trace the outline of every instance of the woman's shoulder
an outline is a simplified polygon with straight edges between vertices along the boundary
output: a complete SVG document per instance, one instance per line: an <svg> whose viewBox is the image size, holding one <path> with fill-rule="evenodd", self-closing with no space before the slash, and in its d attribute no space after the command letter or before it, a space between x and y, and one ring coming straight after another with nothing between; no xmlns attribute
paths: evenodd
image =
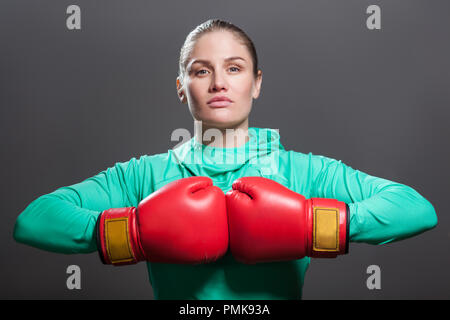
<svg viewBox="0 0 450 320"><path fill-rule="evenodd" d="M163 161L167 161L169 157L169 151L164 153L146 154L142 154L134 156L133 156L128 160L124 162L118 162L121 163L127 163L140 165L141 164L147 164L153 162Z"/></svg>
<svg viewBox="0 0 450 320"><path fill-rule="evenodd" d="M289 150L282 153L285 157L287 157L299 160L310 161L341 161L339 160L338 160L332 156L330 156L322 154L316 154L312 152L304 152L293 150Z"/></svg>
<svg viewBox="0 0 450 320"><path fill-rule="evenodd" d="M285 152L284 156L287 162L292 163L296 166L308 167L313 170L321 170L333 167L338 168L344 166L348 166L341 160L337 159L337 157L332 155L316 154L312 152L307 153L291 150Z"/></svg>

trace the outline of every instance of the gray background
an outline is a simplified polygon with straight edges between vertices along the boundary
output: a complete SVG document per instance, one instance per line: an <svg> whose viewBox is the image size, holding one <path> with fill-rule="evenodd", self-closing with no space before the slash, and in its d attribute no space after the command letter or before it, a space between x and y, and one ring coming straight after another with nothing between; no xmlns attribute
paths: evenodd
<svg viewBox="0 0 450 320"><path fill-rule="evenodd" d="M352 167L373 175L412 186L435 206L440 221L435 229L410 239L382 246L351 244L349 255L333 260L313 260L306 276L303 299L450 299L450 225L448 195L450 188L449 160L450 72L450 3L446 1L332 1L110 1L16 1L0 2L0 88L2 153L1 162L1 244L0 297L4 299L16 298L47 299L153 299L145 264L119 268L101 265L96 253L84 255L66 255L47 252L13 242L12 235L15 219L32 200L59 187L79 182L119 162L142 155L165 152L177 143L170 141L170 133L177 128L186 128L193 134L193 122L186 106L178 102L175 83L179 50L187 34L197 25L210 18L220 18L231 21L245 30L255 43L263 72L261 97L255 101L250 120L250 126L278 128L285 148L305 153L311 152L341 160ZM81 6L82 30L71 31L66 28L66 9L71 3ZM366 9L371 3L381 6L382 30L372 31L366 28ZM81 267L81 290L68 290L66 268L73 263ZM368 290L366 268L374 264L381 268L381 290Z"/></svg>

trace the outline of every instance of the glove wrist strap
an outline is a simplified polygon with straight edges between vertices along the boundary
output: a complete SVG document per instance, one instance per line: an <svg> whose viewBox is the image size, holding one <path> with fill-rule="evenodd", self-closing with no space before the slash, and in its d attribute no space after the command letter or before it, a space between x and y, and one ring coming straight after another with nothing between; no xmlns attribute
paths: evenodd
<svg viewBox="0 0 450 320"><path fill-rule="evenodd" d="M307 199L308 214L309 220L308 224L310 229L308 239L307 255L311 257L334 258L339 255L348 253L349 230L349 211L346 203L334 199L318 198Z"/></svg>
<svg viewBox="0 0 450 320"><path fill-rule="evenodd" d="M113 208L102 212L98 218L96 227L97 233L97 246L100 257L104 264L125 265L134 264L145 259L139 245L136 217L136 208L130 207L128 208Z"/></svg>

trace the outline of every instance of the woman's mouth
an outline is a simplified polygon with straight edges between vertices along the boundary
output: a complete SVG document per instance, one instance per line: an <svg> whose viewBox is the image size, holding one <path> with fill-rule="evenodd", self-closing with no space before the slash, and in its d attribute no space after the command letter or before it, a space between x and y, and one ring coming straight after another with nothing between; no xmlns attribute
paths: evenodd
<svg viewBox="0 0 450 320"><path fill-rule="evenodd" d="M211 105L209 106L216 108L220 108L229 106L232 103L229 101L216 101L208 104Z"/></svg>
<svg viewBox="0 0 450 320"><path fill-rule="evenodd" d="M213 98L207 102L210 107L217 108L221 108L229 106L232 102L229 98L222 96L218 96Z"/></svg>

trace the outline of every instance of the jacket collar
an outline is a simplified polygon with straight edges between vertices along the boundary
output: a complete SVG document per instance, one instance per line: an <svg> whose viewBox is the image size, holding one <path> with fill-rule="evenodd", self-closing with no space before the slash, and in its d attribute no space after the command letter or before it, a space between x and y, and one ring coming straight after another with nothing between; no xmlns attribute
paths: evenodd
<svg viewBox="0 0 450 320"><path fill-rule="evenodd" d="M234 148L226 148L210 147L202 144L194 137L182 145L170 151L180 165L187 169L192 175L199 176L207 176L213 178L224 175L228 175L238 171L247 171L240 174L247 176L252 175L261 175L261 170L268 167L273 166L273 160L278 161L278 153L284 149L280 142L280 136L277 130L266 128L256 128L252 127L248 129L249 141L240 147Z"/></svg>

